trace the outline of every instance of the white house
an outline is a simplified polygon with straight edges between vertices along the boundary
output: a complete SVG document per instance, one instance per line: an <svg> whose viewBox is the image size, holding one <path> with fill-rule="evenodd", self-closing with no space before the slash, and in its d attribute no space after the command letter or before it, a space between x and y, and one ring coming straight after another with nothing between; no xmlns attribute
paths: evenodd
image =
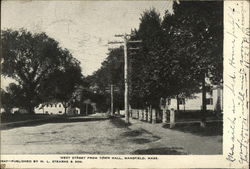
<svg viewBox="0 0 250 169"><path fill-rule="evenodd" d="M4 108L1 108L0 114L1 112L1 114L6 112Z"/></svg>
<svg viewBox="0 0 250 169"><path fill-rule="evenodd" d="M60 102L54 102L52 103L53 102L49 103L40 104L34 108L36 109L34 110L36 114L44 114L59 115L63 115L65 113L65 109L62 103ZM80 114L80 109L75 107L70 107L66 108L66 114L78 114L76 115Z"/></svg>
<svg viewBox="0 0 250 169"><path fill-rule="evenodd" d="M15 107L11 109L11 113L15 114L17 112L21 114L28 114L28 111L26 109L22 108L19 108Z"/></svg>
<svg viewBox="0 0 250 169"><path fill-rule="evenodd" d="M223 91L222 87L216 86L214 86L210 91L206 93L206 104L207 110L209 110L214 111L218 109L222 110L223 108ZM199 93L194 93L192 97L190 98L179 98L179 110L188 111L201 110L202 108L202 94L201 92ZM170 98L172 99L168 99L167 105L169 109L173 108L173 109L177 110L177 99L175 98Z"/></svg>
<svg viewBox="0 0 250 169"><path fill-rule="evenodd" d="M72 106L68 107L66 110L66 113L69 115L80 115L80 108L74 107L70 107Z"/></svg>

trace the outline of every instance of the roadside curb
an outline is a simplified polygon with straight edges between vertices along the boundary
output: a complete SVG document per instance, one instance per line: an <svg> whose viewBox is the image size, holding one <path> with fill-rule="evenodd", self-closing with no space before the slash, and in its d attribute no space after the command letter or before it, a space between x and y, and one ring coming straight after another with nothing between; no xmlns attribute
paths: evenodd
<svg viewBox="0 0 250 169"><path fill-rule="evenodd" d="M31 120L20 121L5 123L0 123L0 129L4 129L10 127L17 126L21 126L27 124L29 124L37 122L41 122L45 121L50 120L58 119L58 117L50 117L48 118L37 119Z"/></svg>
<svg viewBox="0 0 250 169"><path fill-rule="evenodd" d="M31 127L34 123L34 125L41 123L51 122L55 123L66 122L78 122L91 121L102 120L106 120L110 118L108 117L97 117L85 116L83 117L52 117L39 119L31 120L20 121L7 123L0 123L0 130L5 129L13 128L15 127L28 126L30 125Z"/></svg>

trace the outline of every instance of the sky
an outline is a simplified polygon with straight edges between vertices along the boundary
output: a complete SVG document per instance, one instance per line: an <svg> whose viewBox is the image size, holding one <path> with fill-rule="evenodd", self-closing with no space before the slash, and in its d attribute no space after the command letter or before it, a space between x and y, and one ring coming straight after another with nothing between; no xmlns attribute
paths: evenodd
<svg viewBox="0 0 250 169"><path fill-rule="evenodd" d="M24 28L32 32L46 32L47 35L58 41L61 47L69 49L73 56L80 61L83 75L90 75L100 67L102 62L107 57L108 49L114 47L107 44L110 41L117 41L122 40L113 36L116 34L130 33L131 29L138 28L141 14L147 9L154 8L163 16L166 10L172 11L172 1L68 1L2 1L1 10L1 28L5 29L9 28L14 29ZM3 80L3 85L7 84L8 80Z"/></svg>

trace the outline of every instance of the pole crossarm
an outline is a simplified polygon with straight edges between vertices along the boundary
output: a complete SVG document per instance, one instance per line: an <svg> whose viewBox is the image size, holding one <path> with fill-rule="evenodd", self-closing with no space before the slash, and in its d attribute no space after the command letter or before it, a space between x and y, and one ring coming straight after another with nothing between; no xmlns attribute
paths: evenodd
<svg viewBox="0 0 250 169"><path fill-rule="evenodd" d="M139 50L141 48L136 47L138 48L129 48L129 50Z"/></svg>
<svg viewBox="0 0 250 169"><path fill-rule="evenodd" d="M116 48L108 48L108 51L112 51L118 49ZM125 47L121 46L119 47L123 48ZM110 53L105 53L108 54Z"/></svg>
<svg viewBox="0 0 250 169"><path fill-rule="evenodd" d="M124 37L124 35L120 34L116 34L115 37Z"/></svg>
<svg viewBox="0 0 250 169"><path fill-rule="evenodd" d="M131 55L136 55L138 53L131 53L128 55L133 56Z"/></svg>
<svg viewBox="0 0 250 169"><path fill-rule="evenodd" d="M125 42L117 41L112 41L108 42L108 44L123 44Z"/></svg>
<svg viewBox="0 0 250 169"><path fill-rule="evenodd" d="M143 41L141 40L136 40L132 41L127 41L130 43L141 43Z"/></svg>

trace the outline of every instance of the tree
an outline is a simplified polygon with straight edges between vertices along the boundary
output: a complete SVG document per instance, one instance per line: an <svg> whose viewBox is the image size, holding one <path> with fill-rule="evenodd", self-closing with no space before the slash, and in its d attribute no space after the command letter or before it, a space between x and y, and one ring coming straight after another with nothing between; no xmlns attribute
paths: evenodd
<svg viewBox="0 0 250 169"><path fill-rule="evenodd" d="M162 62L162 43L163 41L161 25L161 21L159 13L155 9L147 10L141 15L139 29L133 31L134 36L131 38L132 40L137 39L142 40L141 48L133 57L129 57L129 60L132 60L131 84L131 89L132 103L135 104L131 106L141 107L145 106L146 101L147 102L156 108L157 107L162 93L162 89L163 85L160 80L161 70L163 66L161 60Z"/></svg>
<svg viewBox="0 0 250 169"><path fill-rule="evenodd" d="M213 84L218 84L222 82L223 66L223 2L221 1L205 2L207 1L193 1L191 2L181 1L180 4L174 3L173 7L174 11L174 16L175 22L173 22L172 29L175 35L173 44L173 48L177 48L180 53L179 55L183 61L188 60L189 71L187 71L187 75L198 82L202 89L202 110L206 113L206 89L205 78L208 77Z"/></svg>
<svg viewBox="0 0 250 169"><path fill-rule="evenodd" d="M96 83L101 90L104 91L106 87L110 86L110 84L118 85L119 86L123 86L123 78L124 73L123 66L124 62L123 57L124 59L123 49L121 48L115 48L109 52L108 57L102 63L102 67L95 72L94 72L93 76L92 83Z"/></svg>
<svg viewBox="0 0 250 169"><path fill-rule="evenodd" d="M132 97L134 104L139 99L143 101L137 104L141 104L148 102L154 106L158 106L159 97L171 97L176 96L178 101L178 96L189 96L195 92L199 91L201 86L203 90L203 96L205 95L205 77L209 77L215 85L220 83L222 78L222 67L223 60L222 56L223 24L223 2L187 2L181 1L181 4L174 3L173 8L175 13L171 14L166 10L162 23L158 13L153 9L144 12L141 17L141 22L138 30L134 30L134 34L133 39L143 39L142 49L133 56L132 69ZM205 97L203 97L203 111L205 109Z"/></svg>
<svg viewBox="0 0 250 169"><path fill-rule="evenodd" d="M11 112L11 108L13 108L13 105L11 101L11 94L2 89L1 90L1 108L5 108L4 109L6 113L10 113Z"/></svg>
<svg viewBox="0 0 250 169"><path fill-rule="evenodd" d="M23 106L31 113L33 113L34 106L35 106L45 99L39 96L43 95L44 88L42 86L46 80L54 74L58 73L60 77L67 77L72 74L74 69L70 69L80 63L75 62L67 50L63 50L55 40L49 37L44 33L35 33L33 34L23 29L17 31L9 29L3 30L1 35L3 60L2 67L2 74L16 80L22 92L21 96L23 101ZM71 90L71 88L67 88L67 90ZM69 70L67 66L71 67Z"/></svg>
<svg viewBox="0 0 250 169"><path fill-rule="evenodd" d="M56 70L48 75L41 83L40 88L41 94L41 98L43 98L43 101L47 101L54 100L58 101L62 103L65 109L65 113L66 113L66 109L77 99L73 96L74 92L78 87L78 86L82 84L82 78L81 69L77 60L72 57L70 53L66 50L64 52L65 56L66 54L67 61L62 64L64 64L62 68L57 70Z"/></svg>
<svg viewBox="0 0 250 169"><path fill-rule="evenodd" d="M95 72L94 71L93 75L87 77L87 78L90 82L90 88L95 88L95 93L93 94L93 98L96 102L98 107L102 110L106 110L109 108L110 104L110 93L106 90L109 89L111 84L115 85L115 88L118 88L119 90L115 92L115 103L115 107L120 108L123 106L123 101L122 103L121 98L124 98L124 67L124 56L123 49L121 48L115 48L110 51L107 58L102 62L102 66ZM119 98L121 99L116 99Z"/></svg>
<svg viewBox="0 0 250 169"><path fill-rule="evenodd" d="M199 90L199 82L191 76L194 71L190 68L193 63L191 61L188 54L188 49L185 45L189 43L190 36L188 35L188 31L182 33L179 29L180 25L179 24L178 19L175 14L170 14L167 10L163 19L162 26L164 39L163 48L164 58L165 58L163 62L165 65L164 71L165 75L163 78L167 79L168 83L167 82L165 93L166 91L166 97L176 97L177 101L177 110L179 110L179 97L188 97Z"/></svg>
<svg viewBox="0 0 250 169"><path fill-rule="evenodd" d="M24 108L27 101L21 96L24 94L22 88L16 84L14 83L10 83L6 89L6 91L2 89L1 90L1 104L4 109L5 109L7 113L8 111L10 114L10 110L15 107L19 107Z"/></svg>

